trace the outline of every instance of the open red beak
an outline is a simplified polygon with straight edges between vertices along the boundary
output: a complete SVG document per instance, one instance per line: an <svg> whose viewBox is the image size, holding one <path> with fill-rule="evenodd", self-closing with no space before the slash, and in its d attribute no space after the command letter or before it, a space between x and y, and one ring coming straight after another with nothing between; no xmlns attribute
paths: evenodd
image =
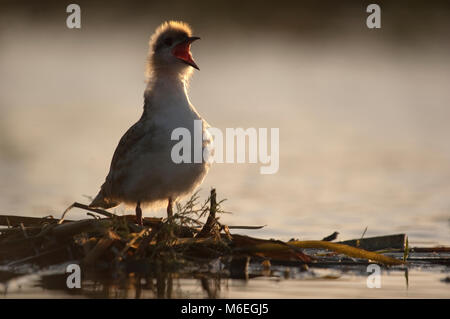
<svg viewBox="0 0 450 319"><path fill-rule="evenodd" d="M197 69L197 70L201 70L199 68L193 59L190 50L190 44L196 40L201 39L198 37L189 37L184 41L178 44L172 49L172 53L175 57L179 59L185 63Z"/></svg>

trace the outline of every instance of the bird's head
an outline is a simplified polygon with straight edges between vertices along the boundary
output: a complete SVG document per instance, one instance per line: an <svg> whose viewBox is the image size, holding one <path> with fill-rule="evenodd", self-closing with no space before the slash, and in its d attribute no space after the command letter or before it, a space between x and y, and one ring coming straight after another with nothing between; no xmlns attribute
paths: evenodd
<svg viewBox="0 0 450 319"><path fill-rule="evenodd" d="M150 42L149 66L152 70L150 71L158 71L182 74L188 73L191 71L191 67L199 69L192 57L190 50L191 43L200 38L198 37L192 36L192 31L188 24L181 22L169 21L160 25L152 36Z"/></svg>

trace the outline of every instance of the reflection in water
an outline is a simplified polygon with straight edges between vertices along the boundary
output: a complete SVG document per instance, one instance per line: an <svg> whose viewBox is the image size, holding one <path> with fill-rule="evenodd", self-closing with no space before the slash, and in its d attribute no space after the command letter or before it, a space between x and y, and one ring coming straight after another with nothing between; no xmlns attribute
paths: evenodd
<svg viewBox="0 0 450 319"><path fill-rule="evenodd" d="M104 273L84 273L80 289L68 289L66 285L66 274L48 274L37 276L19 277L11 280L7 285L8 289L0 284L0 288L5 298L28 297L36 297L49 298L57 296L67 298L83 297L92 298L157 298L161 299L168 298L356 298L389 298L393 297L430 298L449 298L450 294L445 278L445 274L449 270L444 267L435 267L429 270L416 268L383 270L381 278L381 289L371 289L367 287L367 274L364 267L356 266L332 269L322 269L318 268L302 271L295 267L276 267L270 272L262 272L255 269L249 280L233 279L221 275L199 274L161 273L153 276L134 274L113 279Z"/></svg>
<svg viewBox="0 0 450 319"><path fill-rule="evenodd" d="M66 275L50 275L41 277L34 286L48 290L56 290L72 296L78 295L93 298L136 298L134 299L149 298L167 299L176 298L220 298L221 285L227 285L227 279L216 276L209 276L201 275L189 280L180 278L180 274L174 273L160 273L155 277L138 275L132 275L114 279L108 278L102 278L102 275L97 273L90 273L85 276L80 289L69 289L66 285Z"/></svg>

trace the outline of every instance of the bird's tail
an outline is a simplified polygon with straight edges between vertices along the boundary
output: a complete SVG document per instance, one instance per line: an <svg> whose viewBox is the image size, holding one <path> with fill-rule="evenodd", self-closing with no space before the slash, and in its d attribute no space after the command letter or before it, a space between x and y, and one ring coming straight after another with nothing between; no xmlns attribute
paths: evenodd
<svg viewBox="0 0 450 319"><path fill-rule="evenodd" d="M89 207L96 208L102 208L106 209L114 207L120 204L119 202L112 200L109 198L104 196L103 192L101 189L100 191L94 199L89 205Z"/></svg>

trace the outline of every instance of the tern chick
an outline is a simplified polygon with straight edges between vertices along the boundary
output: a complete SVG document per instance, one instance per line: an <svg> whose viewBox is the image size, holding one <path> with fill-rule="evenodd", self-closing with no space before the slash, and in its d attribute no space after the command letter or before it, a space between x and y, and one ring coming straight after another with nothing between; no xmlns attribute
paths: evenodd
<svg viewBox="0 0 450 319"><path fill-rule="evenodd" d="M89 207L110 208L123 203L136 207L137 224L143 225L141 205L153 206L167 202L167 214L170 219L173 214L173 204L178 198L190 194L204 179L209 168L209 161L203 159L200 163L175 163L171 157L172 147L177 143L170 138L174 128L186 128L194 137L194 120L202 120L202 131L203 135L202 148L209 148L212 144L211 136L206 132L208 125L199 114L189 100L187 92L187 85L194 68L199 69L192 57L190 50L191 44L200 38L192 36L191 28L184 22L168 21L159 26L151 38L147 67L148 82L144 95L144 107L142 116L121 138L113 156L108 175L99 192ZM195 154L193 148L190 154Z"/></svg>

